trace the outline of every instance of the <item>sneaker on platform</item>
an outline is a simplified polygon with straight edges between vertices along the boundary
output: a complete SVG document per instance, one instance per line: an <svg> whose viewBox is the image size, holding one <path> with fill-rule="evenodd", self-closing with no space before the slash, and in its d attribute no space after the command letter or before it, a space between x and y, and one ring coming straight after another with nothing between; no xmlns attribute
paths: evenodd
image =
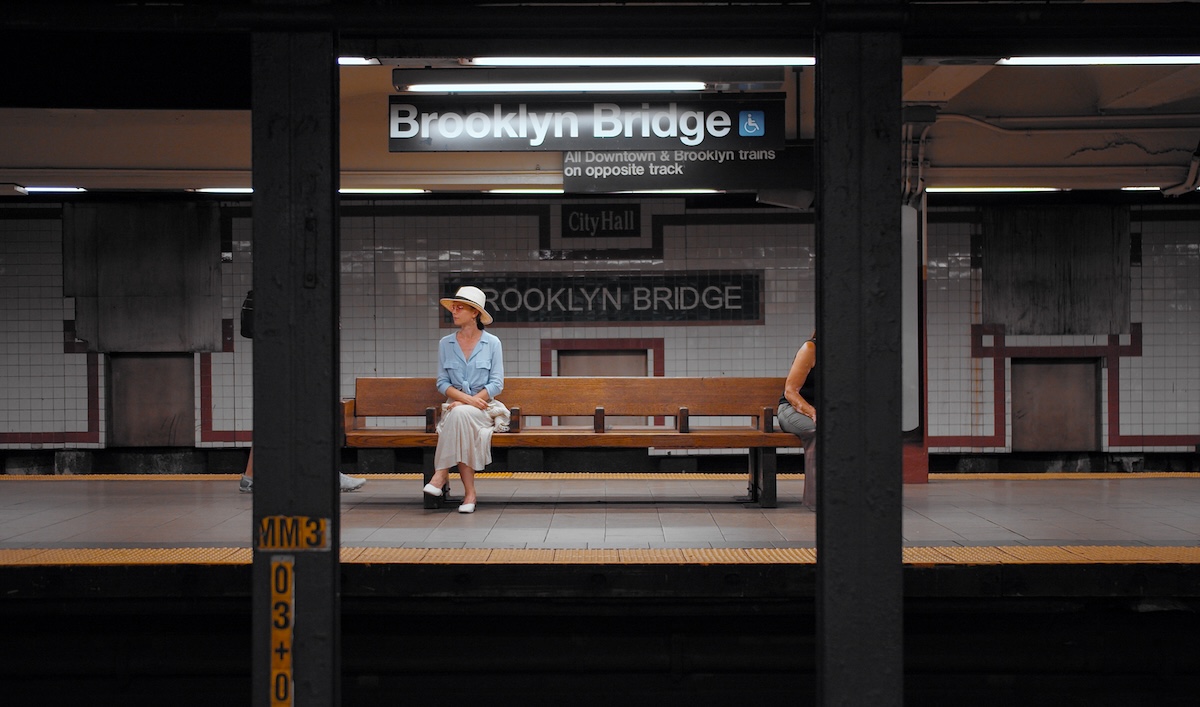
<svg viewBox="0 0 1200 707"><path fill-rule="evenodd" d="M242 474L239 484L239 491L243 493L253 493L253 478Z"/></svg>
<svg viewBox="0 0 1200 707"><path fill-rule="evenodd" d="M340 472L340 487L342 492L350 492L358 490L365 484L366 479L352 477Z"/></svg>

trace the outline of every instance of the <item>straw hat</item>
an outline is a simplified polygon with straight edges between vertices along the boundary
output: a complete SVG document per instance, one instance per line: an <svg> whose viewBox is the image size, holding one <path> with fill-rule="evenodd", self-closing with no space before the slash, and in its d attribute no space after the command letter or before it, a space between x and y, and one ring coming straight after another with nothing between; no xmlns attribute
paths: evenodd
<svg viewBox="0 0 1200 707"><path fill-rule="evenodd" d="M485 309L486 297L481 289L471 286L465 286L460 288L453 297L442 298L439 303L448 310L456 303L462 303L475 309L480 313L482 323L487 326L493 322L493 318Z"/></svg>

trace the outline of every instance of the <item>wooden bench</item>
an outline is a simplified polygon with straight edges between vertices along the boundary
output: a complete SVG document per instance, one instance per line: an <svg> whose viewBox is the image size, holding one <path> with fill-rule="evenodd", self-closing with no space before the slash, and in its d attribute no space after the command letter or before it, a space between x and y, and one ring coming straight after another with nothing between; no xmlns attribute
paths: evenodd
<svg viewBox="0 0 1200 707"><path fill-rule="evenodd" d="M493 434L492 448L558 449L567 448L626 448L678 450L748 449L748 500L767 508L776 506L776 449L802 446L798 438L775 427L774 414L783 384L783 378L747 377L509 377L499 398L513 412L510 432ZM425 482L432 476L432 453L437 443L436 425L444 397L438 394L434 378L358 378L354 399L343 401L345 445L352 448L426 448ZM643 419L643 424L613 424L613 417ZM587 418L587 424L561 424L561 417Z"/></svg>

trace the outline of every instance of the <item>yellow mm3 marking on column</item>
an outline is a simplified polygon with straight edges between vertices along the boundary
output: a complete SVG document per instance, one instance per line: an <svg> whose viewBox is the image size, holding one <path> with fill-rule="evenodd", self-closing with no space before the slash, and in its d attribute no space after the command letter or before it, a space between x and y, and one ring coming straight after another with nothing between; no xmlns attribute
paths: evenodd
<svg viewBox="0 0 1200 707"><path fill-rule="evenodd" d="M303 516L280 516L262 517L258 530L258 549L277 551L330 551L329 526L329 519Z"/></svg>
<svg viewBox="0 0 1200 707"><path fill-rule="evenodd" d="M294 706L294 663L293 659L295 608L294 598L295 572L294 555L276 555L271 557L271 670L270 707Z"/></svg>

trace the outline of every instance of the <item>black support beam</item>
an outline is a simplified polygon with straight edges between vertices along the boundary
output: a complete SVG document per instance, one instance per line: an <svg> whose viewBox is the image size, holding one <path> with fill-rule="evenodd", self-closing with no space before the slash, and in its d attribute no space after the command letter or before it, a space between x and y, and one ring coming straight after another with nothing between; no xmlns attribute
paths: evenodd
<svg viewBox="0 0 1200 707"><path fill-rule="evenodd" d="M255 32L252 55L253 221L253 261L255 300L254 379L254 444L255 466L253 583L253 705L268 705L273 697L292 696L294 706L340 704L339 482L337 472L340 460L338 297L338 78L335 35L329 32Z"/></svg>
<svg viewBox="0 0 1200 707"><path fill-rule="evenodd" d="M844 31L837 29L818 35L816 97L818 184L817 200L818 431L817 453L820 482L817 492L817 660L819 705L900 705L903 701L903 670L901 550L901 219L900 150L901 37L896 31Z"/></svg>

